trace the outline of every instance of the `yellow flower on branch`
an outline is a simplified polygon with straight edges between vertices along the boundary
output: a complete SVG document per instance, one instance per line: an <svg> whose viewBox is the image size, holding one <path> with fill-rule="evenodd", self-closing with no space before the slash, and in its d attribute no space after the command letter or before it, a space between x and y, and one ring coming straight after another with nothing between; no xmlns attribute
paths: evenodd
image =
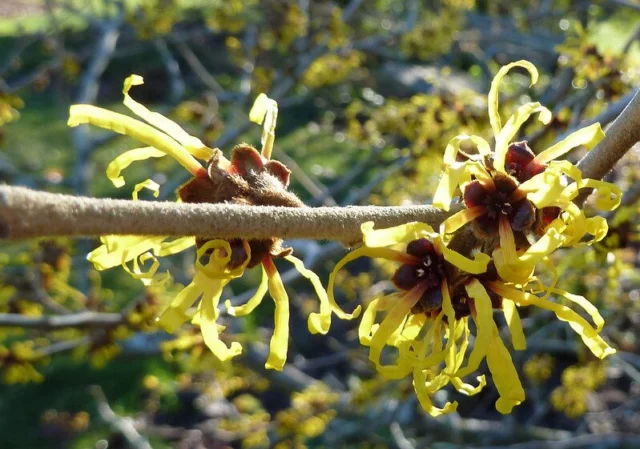
<svg viewBox="0 0 640 449"><path fill-rule="evenodd" d="M602 358L615 352L599 335L604 322L596 308L584 298L553 287L547 287L546 292L559 295L580 307L593 319L593 325L571 308L526 291L524 286L515 286L502 278L493 261L485 253L476 253L474 259L469 259L447 247L447 240L426 224L414 223L374 231L372 222L362 224L364 246L348 254L337 264L329 279L329 300L338 316L349 319L360 314L359 306L351 315L342 311L336 303L333 291L337 273L346 263L364 256L379 258L400 263L391 280L399 292L373 298L364 312L359 327L360 342L370 348L369 357L381 374L390 380L412 375L415 389L422 407L434 417L457 409L454 401L439 409L431 401L432 395L450 383L461 393L471 395L480 391L485 384L484 376L480 376L476 387L464 382L463 378L477 372L485 359L499 395L495 408L502 413L508 413L526 397L509 351L502 339L493 316L494 310L502 310L511 336L511 346L516 350L526 350L526 341L518 308L532 305L554 312L560 320L568 322L597 357ZM398 353L394 364L385 364L381 361L386 347L395 347ZM468 354L471 333L469 318L475 322L476 333L473 348ZM381 321L377 320L378 312L385 315Z"/></svg>
<svg viewBox="0 0 640 449"><path fill-rule="evenodd" d="M451 412L456 409L457 403L447 403L442 409L433 405L430 397L451 382L457 390L469 395L479 392L485 384L484 376L478 377L479 385L474 387L463 382L457 374L462 365L469 342L469 329L466 322L471 310L467 305L453 302L450 293L450 284L460 270L475 274L485 273L490 256L480 253L472 260L447 247L443 238L429 226L421 223L411 223L387 229L375 230L372 221L362 225L364 246L348 254L337 263L329 279L328 291L329 299L336 314L342 318L349 319L357 317L360 312L360 306L350 315L341 310L335 300L333 291L336 277L340 269L347 263L363 256L383 259L400 263L392 279L399 292L373 299L364 312L359 328L360 343L370 348L369 357L381 374L390 379L398 379L413 373L415 391L424 409L433 416ZM388 346L398 348L397 363L386 365L381 362L383 350ZM376 320L378 312L384 313L384 318L379 324Z"/></svg>
<svg viewBox="0 0 640 449"><path fill-rule="evenodd" d="M590 149L605 136L598 124L591 125L573 133L560 142L536 155L528 146L526 141L514 142L515 136L523 124L534 114L545 124L551 120L551 112L537 102L521 105L503 126L498 109L499 88L503 78L512 67L523 67L530 73L533 85L537 80L538 73L535 67L527 61L518 61L502 67L493 81L489 95L489 117L495 137L494 149L485 140L477 136L460 135L451 140L445 151L444 160L445 169L433 200L434 205L448 210L455 194L459 191L467 208L447 219L443 225L444 235L452 234L470 221L477 236L484 239L499 238L500 261L496 260L498 270L504 279L521 284L525 283L536 264L559 247L584 245L603 239L607 231L607 223L603 217L585 217L584 212L573 202L581 189L590 188L597 189L596 207L607 211L615 209L620 204L621 190L612 184L591 179L584 179L579 169L566 160L560 161L555 160L578 146ZM465 141L470 141L477 146L478 155L467 155L459 149ZM592 235L591 240L583 241L586 234ZM533 237L536 242L531 244L527 237Z"/></svg>
<svg viewBox="0 0 640 449"><path fill-rule="evenodd" d="M227 301L229 315L240 316L251 313L261 302L268 290L275 303L275 325L266 367L281 370L286 360L289 331L289 300L281 279L273 262L273 258L285 258L303 275L310 280L320 300L320 311L309 316L309 330L313 333L328 333L332 311L327 295L317 275L304 267L303 262L291 255L292 248L282 248L282 241L276 237L260 240L183 238L171 239L161 236L104 236L100 247L89 254L88 258L99 271L121 265L130 275L148 285L166 282L167 278L156 275L160 265L158 258L196 247L195 275L191 283L179 293L158 319L159 326L173 333L187 320L200 327L205 343L220 360L227 360L239 354L242 348L237 341L228 346L218 338L224 327L217 323L220 299L224 288L230 281L243 275L245 270L261 264L263 277L257 292L245 305L234 307ZM177 190L179 200L186 203L231 203L245 206L262 205L304 207L303 203L288 190L290 171L281 163L271 159L274 142L277 116L277 103L263 94L258 96L250 113L250 120L263 126L261 153L248 144L236 145L229 160L217 149L210 148L186 132L176 123L136 102L129 94L130 87L142 84L142 76L132 75L124 83L124 105L146 122L90 105L75 105L70 108L69 127L88 123L132 137L148 146L127 151L115 158L107 168L107 175L117 188L126 183L121 173L133 162L170 155L194 176ZM158 197L159 186L150 179L134 186L133 196L136 200L141 189L149 189ZM189 309L197 303L197 310L193 314Z"/></svg>

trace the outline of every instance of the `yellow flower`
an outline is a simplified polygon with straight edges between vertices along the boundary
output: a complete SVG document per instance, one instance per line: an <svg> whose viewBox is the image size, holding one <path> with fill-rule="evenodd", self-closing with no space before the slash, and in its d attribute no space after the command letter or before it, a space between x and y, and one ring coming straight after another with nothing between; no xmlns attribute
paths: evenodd
<svg viewBox="0 0 640 449"><path fill-rule="evenodd" d="M553 287L545 287L547 294L541 297L524 290L527 285L517 287L504 280L487 254L477 252L474 259L469 259L447 247L447 240L426 224L414 223L374 231L371 221L362 226L364 246L351 252L337 264L329 279L329 300L336 314L342 318L351 319L360 313L359 306L352 315L342 311L335 302L333 288L338 271L348 262L363 256L380 258L401 263L392 278L393 284L401 291L373 299L364 312L359 328L360 343L371 348L369 357L383 377L398 379L412 374L417 395L423 408L434 417L455 410L457 403L448 403L442 408L435 407L430 399L433 394L450 383L460 392L469 395L479 392L485 384L484 377L479 377L477 388L465 383L461 379L479 370L482 360L486 361L499 394L496 409L502 413L508 413L526 398L509 352L502 340L493 317L493 310L502 310L510 332L512 347L516 350L526 350L526 341L517 307L534 305L554 312L560 320L568 322L597 357L602 358L615 352L599 335L604 322L596 308L584 298ZM572 309L547 299L552 293L563 297L582 308L593 320L593 325ZM395 364L382 365L381 358L385 345L397 348L398 355ZM470 334L469 317L475 322L476 334L473 349L467 354ZM376 320L378 312L386 314L380 323Z"/></svg>
<svg viewBox="0 0 640 449"><path fill-rule="evenodd" d="M45 377L34 368L33 364L37 361L43 361L43 357L34 346L34 341L24 341L13 343L10 348L0 345L0 368L2 368L3 374L2 378L5 383L10 384L36 382L38 383L43 381Z"/></svg>
<svg viewBox="0 0 640 449"><path fill-rule="evenodd" d="M188 319L201 328L204 342L219 359L225 361L241 353L242 346L235 341L228 346L219 339L219 332L225 328L217 323L219 302L223 289L230 281L243 275L246 268L262 265L263 278L257 292L245 305L233 308L227 301L228 312L234 316L246 315L258 306L268 290L275 303L275 325L266 367L281 370L285 362L288 347L289 305L288 297L272 259L280 257L290 261L300 273L311 281L320 299L320 311L309 316L309 328L312 333L327 333L330 325L331 310L326 293L317 275L304 267L303 262L292 256L290 248L281 248L281 239L253 240L197 239L186 237L170 240L166 237L106 236L101 238L103 245L89 254L88 258L99 271L121 265L130 275L148 285L168 282L169 273L164 278L156 275L159 265L158 258L180 252L195 245L197 249L194 279L175 298L158 319L158 324L167 331L174 332ZM260 153L248 144L241 144L234 149L230 160L226 159L220 150L207 147L197 138L189 135L176 123L136 102L129 94L130 87L143 83L142 77L132 74L124 83L124 105L147 123L124 115L89 105L75 105L70 108L69 126L88 123L133 137L148 146L127 151L114 159L107 168L107 175L117 188L126 184L121 172L133 162L170 155L192 174L193 178L178 189L179 200L186 202L233 203L248 206L255 204L300 207L305 206L296 196L287 190L290 172L282 163L271 159L277 115L277 103L263 94L258 95L249 115L252 122L263 124L262 149ZM154 181L148 180L135 185L133 193L134 200L142 188L150 189L158 197L159 187ZM197 310L192 314L188 310L199 300ZM206 168L198 160L206 162Z"/></svg>
<svg viewBox="0 0 640 449"><path fill-rule="evenodd" d="M517 132L531 115L537 114L540 121L546 124L551 120L551 112L539 103L528 103L520 107L503 126L498 110L499 87L503 78L512 67L523 67L530 72L533 84L537 81L538 73L535 67L527 61L518 61L502 67L492 82L488 100L490 121L495 137L494 149L481 137L470 135L460 135L451 140L445 151L444 160L445 170L432 202L436 206L448 210L453 197L459 189L467 208L447 219L443 225L443 232L449 235L471 221L477 236L484 238L500 237L496 265L503 279L522 284L526 283L534 266L558 247L583 245L604 239L607 231L607 221L602 217L585 217L584 212L572 202L578 195L581 188L597 188L596 207L607 211L615 209L620 204L621 190L612 184L591 179L584 179L579 169L569 162L554 160L579 146L593 148L604 136L599 124L591 125L573 133L560 142L535 155L525 141L513 142ZM478 155L467 155L460 150L461 144L469 140L477 146ZM534 244L528 243L526 237L533 235L538 239ZM581 241L586 234L594 236L588 242ZM573 180L567 184L567 177ZM458 161L459 156L466 160Z"/></svg>
<svg viewBox="0 0 640 449"><path fill-rule="evenodd" d="M415 389L421 404L428 413L435 416L455 410L458 403L448 403L442 408L434 407L430 397L451 382L457 390L469 395L479 392L485 384L484 376L479 376L477 388L463 382L458 375L464 360L469 341L468 313L460 317L455 307L465 305L453 303L450 294L450 283L455 277L455 273L460 270L473 274L480 274L486 271L489 260L489 255L478 253L474 259L469 259L447 247L443 238L428 225L415 222L387 229L374 230L372 221L362 225L364 246L351 252L338 262L330 276L328 285L329 299L335 313L341 318L352 319L360 315L360 306L350 315L341 310L334 299L333 289L337 273L346 263L364 256L384 259L401 263L393 277L393 281L397 288L402 291L373 299L365 310L359 328L360 343L370 347L369 357L381 374L390 379L398 379L413 373ZM385 346L397 347L398 355L396 364L384 365L380 360ZM375 322L378 312L384 312L386 317L379 323ZM503 353L496 352L494 358L501 360ZM404 246L403 250L391 248L400 245Z"/></svg>

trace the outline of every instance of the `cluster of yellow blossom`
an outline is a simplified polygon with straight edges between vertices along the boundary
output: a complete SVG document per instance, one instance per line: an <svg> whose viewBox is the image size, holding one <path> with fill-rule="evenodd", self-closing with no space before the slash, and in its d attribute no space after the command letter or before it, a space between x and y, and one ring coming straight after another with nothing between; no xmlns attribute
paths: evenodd
<svg viewBox="0 0 640 449"><path fill-rule="evenodd" d="M348 262L363 256L386 259L400 264L391 280L399 291L372 299L364 312L359 328L360 343L370 347L369 357L381 374L393 380L412 375L414 386L423 409L435 416L456 410L457 402L448 402L440 409L431 402L432 395L450 383L462 394L477 394L486 384L485 375L477 377L477 387L464 383L463 378L477 371L485 359L499 395L496 410L507 414L526 397L509 351L503 342L493 316L493 310L502 310L509 329L513 350L526 349L526 342L518 311L520 307L534 306L554 312L558 319L567 322L596 356L601 359L615 352L600 336L604 321L595 306L581 296L556 288L557 273L548 256L560 247L580 247L603 239L609 226L603 217L588 217L573 201L584 187L596 189L596 207L608 211L620 205L621 191L612 184L584 178L579 169L568 161L555 160L577 146L593 147L604 135L598 124L586 127L536 155L525 142L514 142L518 129L535 113L543 123L549 123L551 112L538 103L528 103L520 107L503 126L498 110L498 97L501 80L515 66L528 69L535 84L538 74L534 66L525 60L503 66L493 81L489 95L489 118L495 137L494 147L477 135L460 135L451 140L444 153L444 171L433 200L435 206L448 210L455 197L460 197L465 208L445 219L438 232L424 223L410 223L388 229L374 229L374 223L362 224L364 245L345 256L336 266L329 280L329 300L334 305L333 290L337 272ZM473 259L454 250L456 237L468 223L478 244L466 251ZM555 277L550 285L545 285L535 272L539 265L546 266ZM471 140L478 152L470 155L460 150L461 144ZM386 347L395 348L395 361L385 364ZM341 318L350 319L360 314L359 305L353 314L335 311ZM577 306L592 318L591 324L569 305ZM475 325L475 338L470 353L471 320Z"/></svg>
<svg viewBox="0 0 640 449"><path fill-rule="evenodd" d="M549 256L561 247L581 247L603 239L609 226L603 217L589 217L573 202L582 188L596 189L596 207L609 212L620 204L621 191L610 183L584 178L576 165L556 159L578 146L593 147L604 135L599 125L588 126L536 155L525 142L514 141L518 130L535 113L543 123L549 123L551 112L538 103L523 104L503 125L497 108L501 80L515 66L528 70L535 84L539 73L531 63L522 60L503 67L494 79L489 95L489 120L495 136L493 149L485 139L474 135L455 136L445 150L443 175L433 197L433 205L448 211L457 197L465 207L445 220L437 231L425 223L410 223L387 229L376 229L372 222L362 224L363 246L347 254L337 265L329 278L327 294L316 274L306 269L277 236L265 240L181 238L170 240L165 237L104 236L101 245L87 257L100 270L119 265L146 285L162 285L170 275L159 276L160 258L196 246L193 281L179 292L158 318L158 324L169 332L176 332L187 319L200 328L202 336L184 335L185 348L208 347L221 362L240 354L243 346L234 341L228 345L219 337L225 326L218 324L220 298L226 285L252 268L260 266L263 278L255 295L242 307L225 302L229 315L242 316L254 311L268 291L275 302L274 327L266 368L282 370L287 356L289 332L289 300L273 260L279 257L289 261L311 282L320 301L320 311L309 314L309 332L327 334L332 314L347 320L360 316L361 306L347 314L337 304L333 292L337 274L346 263L363 256L385 259L399 264L391 279L398 292L376 297L367 305L359 325L359 341L370 348L369 358L386 379L411 378L421 406L434 417L457 409L456 401L437 407L431 397L449 384L464 395L476 395L487 383L484 375L477 376L477 386L464 381L486 361L499 395L496 410L507 414L526 397L510 355L493 317L494 310L501 310L509 327L512 349L523 350L527 346L518 308L532 306L548 310L570 325L596 357L603 358L615 352L599 335L605 323L597 309L586 299L556 287L557 273ZM288 190L290 170L272 157L278 104L261 93L250 112L250 120L263 126L261 152L246 143L235 146L228 160L219 149L211 149L170 120L148 109L128 96L131 87L142 83L142 78L133 74L124 82L124 105L148 123L89 105L71 106L69 126L88 123L128 135L148 145L119 155L107 168L107 175L118 188L126 183L120 172L134 161L171 155L194 176L176 192L181 202L304 207L303 203ZM463 251L455 241L465 228L472 230L477 244ZM158 193L159 186L149 179L134 186L134 200L143 187ZM536 272L539 265L547 267L554 279L546 286ZM478 152L470 153L460 150L464 142L471 142ZM575 306L592 318L592 324L569 306ZM388 348L395 348L396 359L389 364Z"/></svg>
<svg viewBox="0 0 640 449"><path fill-rule="evenodd" d="M236 341L227 346L220 338L220 332L225 328L217 323L219 302L225 286L234 279L241 277L246 269L261 266L262 280L255 295L244 305L233 307L229 301L225 304L231 316L243 316L252 312L269 292L275 303L275 325L266 367L281 370L287 357L289 326L289 300L280 276L273 262L273 258L283 258L293 264L298 271L311 282L320 300L320 311L309 316L309 330L313 333L327 333L330 325L331 309L327 294L316 274L306 269L302 261L291 255L291 248L283 248L280 238L261 240L176 238L139 236L105 236L101 238L102 244L87 257L99 271L120 265L132 276L148 286L165 284L171 276L157 274L160 267L159 257L171 255L196 246L195 277L160 314L158 325L169 332L174 332L187 320L200 327L204 342L220 361L225 361L241 353L243 347ZM90 105L75 105L70 108L69 126L88 123L133 137L148 146L127 151L115 158L107 168L107 175L117 188L126 184L121 172L133 162L171 155L194 176L178 190L179 201L195 203L230 203L247 206L256 204L295 207L302 207L303 203L288 190L290 171L281 163L271 159L278 108L276 102L261 93L250 112L250 119L259 124L264 123L261 153L248 144L236 145L229 160L217 149L209 148L197 138L189 135L176 123L136 102L129 94L130 87L142 84L142 77L132 74L124 83L124 105L146 122ZM157 197L160 186L151 179L136 184L132 192L135 200L142 189L150 189ZM196 312L189 310L199 300ZM205 168L197 159L206 161Z"/></svg>
<svg viewBox="0 0 640 449"><path fill-rule="evenodd" d="M562 385L556 388L551 395L551 403L556 410L561 411L571 418L576 418L584 414L588 408L587 400L590 393L594 391L606 381L605 367L603 363L598 361L594 361L582 366L572 366L564 370L561 379Z"/></svg>

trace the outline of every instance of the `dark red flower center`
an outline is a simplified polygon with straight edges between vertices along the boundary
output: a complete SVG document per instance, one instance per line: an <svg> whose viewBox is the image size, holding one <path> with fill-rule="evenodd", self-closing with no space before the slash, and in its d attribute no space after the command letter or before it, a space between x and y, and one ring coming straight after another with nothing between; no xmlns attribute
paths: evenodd
<svg viewBox="0 0 640 449"><path fill-rule="evenodd" d="M512 143L508 149L505 158L505 171L516 179L521 183L522 183L545 170L547 166L534 161L535 155L528 145L526 141Z"/></svg>
<svg viewBox="0 0 640 449"><path fill-rule="evenodd" d="M479 233L485 236L492 237L498 234L499 221L504 217L508 220L513 230L517 232L529 230L535 222L535 208L526 198L519 194L516 182L508 176L494 173L493 180L495 188L487 188L478 180L473 181L466 186L463 195L464 203L468 208L483 207L487 210L483 215L473 221L474 227Z"/></svg>
<svg viewBox="0 0 640 449"><path fill-rule="evenodd" d="M415 258L415 262L402 264L396 271L392 279L395 286L402 290L408 291L420 285L426 288L420 299L412 309L412 313L426 313L438 310L442 307L442 299L441 287L442 281L445 277L444 258L436 252L433 244L427 239L423 239L412 240L407 246L406 252Z"/></svg>

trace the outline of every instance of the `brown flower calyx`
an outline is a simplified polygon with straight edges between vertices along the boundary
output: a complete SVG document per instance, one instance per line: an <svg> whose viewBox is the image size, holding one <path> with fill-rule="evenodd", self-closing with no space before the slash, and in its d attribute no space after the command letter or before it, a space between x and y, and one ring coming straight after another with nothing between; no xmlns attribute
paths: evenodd
<svg viewBox="0 0 640 449"><path fill-rule="evenodd" d="M441 289L442 280L446 278L445 269L445 261L441 254L438 254L432 242L425 238L421 238L408 243L406 250L407 260L397 269L392 278L392 282L400 290L409 291L420 285L424 288L424 292L411 310L412 314L431 313L441 309L443 299Z"/></svg>
<svg viewBox="0 0 640 449"><path fill-rule="evenodd" d="M450 286L450 293L452 305L455 312L455 317L458 320L471 315L473 301L468 294L465 286L475 280L479 281L484 286L486 291L490 298L493 310L497 310L502 309L502 298L491 289L486 287L490 282L501 281L494 263L492 260L489 264L485 273L471 275L464 273L459 274Z"/></svg>
<svg viewBox="0 0 640 449"><path fill-rule="evenodd" d="M264 205L282 207L306 207L298 197L287 190L291 171L279 161L265 159L252 145L242 143L233 148L230 160L226 159L219 149L215 149L207 167L207 177L194 177L178 189L178 195L184 203L227 203L247 206ZM258 265L268 256L281 257L291 254L292 248L282 248L282 240L275 238L248 240L251 253L251 258L247 266L249 268ZM239 267L246 259L246 251L240 239L229 240L232 252L229 268ZM195 241L198 248L211 239L199 239Z"/></svg>
<svg viewBox="0 0 640 449"><path fill-rule="evenodd" d="M528 232L533 226L536 220L536 210L532 203L522 196L518 190L518 184L509 176L499 173L493 173L493 188L488 188L477 180L471 182L464 188L463 197L465 205L469 208L480 206L486 208L486 213L472 221L476 235L483 238L492 238L498 235L499 220L506 217L513 232Z"/></svg>

